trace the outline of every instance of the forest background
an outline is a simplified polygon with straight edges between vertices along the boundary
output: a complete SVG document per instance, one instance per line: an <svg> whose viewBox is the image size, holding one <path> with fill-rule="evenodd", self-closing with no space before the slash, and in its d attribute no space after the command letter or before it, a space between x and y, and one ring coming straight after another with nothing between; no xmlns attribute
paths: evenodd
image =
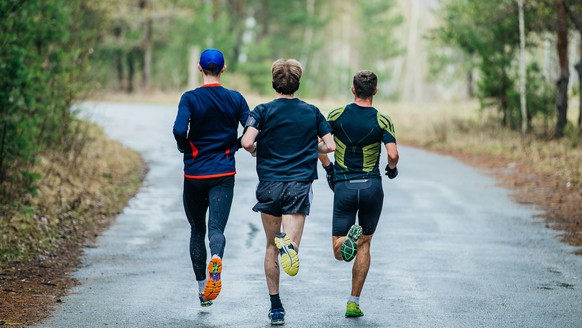
<svg viewBox="0 0 582 328"><path fill-rule="evenodd" d="M349 1L315 0L278 1L268 0L138 0L116 1L48 0L6 0L0 2L0 260L0 267L9 267L15 263L50 257L64 244L86 237L87 211L96 210L106 217L120 208L103 209L107 197L123 205L137 188L145 169L125 166L114 172L115 163L102 164L99 170L83 168L82 163L102 160L108 154L95 154L95 141L103 132L76 117L75 105L91 97L107 94L147 96L154 94L179 94L200 84L195 63L201 50L212 46L223 51L228 67L222 83L254 99L272 95L269 65L277 58L297 58L305 68L298 96L321 103L323 112L352 100L349 90L353 74L360 69L373 70L379 77L379 91L374 105L393 116L401 142L439 150L484 156L527 177L544 176L545 182L536 181L541 203L549 206L558 219L569 220L569 226L557 225L571 244L582 246L581 215L578 204L582 194L581 107L582 3L576 0L507 0L489 1L467 0L361 0ZM83 175L90 171L95 180L112 185L114 194L101 190L73 191L64 187L74 174ZM559 211L564 206L570 208L569 215Z"/></svg>

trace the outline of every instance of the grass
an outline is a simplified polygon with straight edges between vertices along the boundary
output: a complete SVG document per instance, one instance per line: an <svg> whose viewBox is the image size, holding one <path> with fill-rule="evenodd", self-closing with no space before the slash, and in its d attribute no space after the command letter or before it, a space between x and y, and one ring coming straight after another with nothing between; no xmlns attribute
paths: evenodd
<svg viewBox="0 0 582 328"><path fill-rule="evenodd" d="M582 186L582 141L574 127L570 126L566 137L559 139L552 138L553 124L541 121L533 122L532 132L524 137L517 131L502 127L494 112L479 110L477 102L468 102L421 104L375 104L380 108L386 108L392 117L397 128L398 139L406 143L438 151L459 151L472 154L493 156L516 162L528 162L532 169L541 174L548 174L558 177L568 188L579 190ZM571 116L578 115L576 111L570 110Z"/></svg>
<svg viewBox="0 0 582 328"><path fill-rule="evenodd" d="M71 243L80 243L96 234L99 228L104 226L117 214L121 211L127 202L138 190L146 170L146 165L137 153L124 147L119 143L108 139L100 128L86 122L79 122L80 130L85 134L75 136L76 150L64 151L54 151L40 154L32 170L39 177L36 195L27 195L23 200L17 199L9 204L4 204L0 217L0 268L28 261L49 259L54 256L59 248Z"/></svg>

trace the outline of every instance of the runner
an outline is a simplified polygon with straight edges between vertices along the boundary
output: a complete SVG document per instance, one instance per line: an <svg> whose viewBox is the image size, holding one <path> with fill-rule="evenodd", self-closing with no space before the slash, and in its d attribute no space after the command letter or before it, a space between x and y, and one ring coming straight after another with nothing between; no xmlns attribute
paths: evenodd
<svg viewBox="0 0 582 328"><path fill-rule="evenodd" d="M277 255L281 255L281 265L286 273L291 276L297 275L299 268L298 253L306 216L309 215L312 196L311 184L317 177L317 160L318 152L330 152L335 150L335 144L330 133L331 128L317 107L294 97L299 87L302 70L301 64L293 59L279 59L273 63L271 70L273 88L276 92L276 98L272 101L258 106L251 112L242 141L242 146L248 151L257 153L257 171L259 182L256 192L257 204L252 208L256 212L260 212L267 242L264 263L266 280L271 302L269 316L272 325L283 325L285 312L279 294L279 283L280 273ZM324 141L318 143L318 136Z"/></svg>
<svg viewBox="0 0 582 328"><path fill-rule="evenodd" d="M234 153L240 146L240 140L237 147L237 130L238 124L244 125L248 118L250 110L244 97L238 92L223 87L220 82L221 74L226 71L223 54L215 49L207 49L201 53L198 67L203 79L203 85L182 95L173 129L173 133L179 150L183 154L184 168L184 179L183 200L186 216L191 227L190 244L190 257L198 285L200 306L210 306L221 290L222 284L221 280L222 262L226 240L224 234L232 202L234 185L235 165ZM208 278L206 274L207 249L206 251L205 240L207 229L210 252L212 257L208 264ZM206 225L206 214L208 210L208 225Z"/></svg>
<svg viewBox="0 0 582 328"><path fill-rule="evenodd" d="M332 243L335 259L351 262L355 257L352 269L352 284L351 295L347 301L346 317L357 317L365 315L359 307L359 299L370 265L370 245L380 217L384 199L379 164L382 142L387 150L388 163L385 170L391 180L399 174L396 167L399 159L393 124L390 117L380 113L372 106L373 98L377 91L377 77L372 71L362 71L354 74L352 90L355 102L334 110L327 117L332 128L337 148L335 152L335 165L331 162L326 154L320 154L319 158L327 174L329 186L334 192ZM359 224L355 224L357 215Z"/></svg>

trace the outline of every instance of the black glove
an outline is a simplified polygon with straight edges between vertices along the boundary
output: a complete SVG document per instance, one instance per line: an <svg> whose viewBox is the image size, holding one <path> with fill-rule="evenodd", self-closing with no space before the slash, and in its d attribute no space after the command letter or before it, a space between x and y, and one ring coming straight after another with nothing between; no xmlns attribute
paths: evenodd
<svg viewBox="0 0 582 328"><path fill-rule="evenodd" d="M333 163L329 162L331 163L327 166L322 167L325 169L326 173L326 177L329 188L333 191L334 191L334 186L335 184L333 180L334 176L334 170Z"/></svg>
<svg viewBox="0 0 582 328"><path fill-rule="evenodd" d="M393 179L398 175L398 171L396 166L394 169L391 169L388 164L387 165L385 169L386 173L385 173L388 177L389 179Z"/></svg>

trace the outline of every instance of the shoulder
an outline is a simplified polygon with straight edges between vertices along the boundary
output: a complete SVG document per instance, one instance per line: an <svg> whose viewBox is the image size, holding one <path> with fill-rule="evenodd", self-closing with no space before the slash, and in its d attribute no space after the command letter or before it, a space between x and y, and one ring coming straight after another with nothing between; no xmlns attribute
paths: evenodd
<svg viewBox="0 0 582 328"><path fill-rule="evenodd" d="M377 111L376 115L379 126L384 130L388 130L388 131L393 133L394 131L394 127L393 122L390 116L386 114L383 114L378 111Z"/></svg>
<svg viewBox="0 0 582 328"><path fill-rule="evenodd" d="M234 97L240 98L244 99L244 96L240 92L236 90L230 89L224 87L225 91L232 95Z"/></svg>
<svg viewBox="0 0 582 328"><path fill-rule="evenodd" d="M346 108L346 106L342 106L344 107L337 108L331 111L329 115L328 116L328 120L335 120L341 116L344 112Z"/></svg>

